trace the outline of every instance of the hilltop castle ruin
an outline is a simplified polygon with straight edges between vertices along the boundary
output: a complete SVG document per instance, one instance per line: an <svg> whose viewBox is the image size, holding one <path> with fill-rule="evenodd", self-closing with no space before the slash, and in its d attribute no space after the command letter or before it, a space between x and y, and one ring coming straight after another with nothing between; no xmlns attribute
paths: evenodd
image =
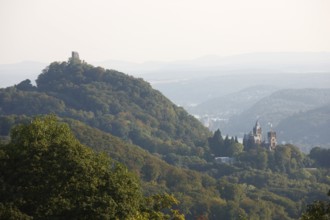
<svg viewBox="0 0 330 220"><path fill-rule="evenodd" d="M80 60L78 52L72 51L72 55L69 59L69 62L74 64L79 63L82 61Z"/></svg>

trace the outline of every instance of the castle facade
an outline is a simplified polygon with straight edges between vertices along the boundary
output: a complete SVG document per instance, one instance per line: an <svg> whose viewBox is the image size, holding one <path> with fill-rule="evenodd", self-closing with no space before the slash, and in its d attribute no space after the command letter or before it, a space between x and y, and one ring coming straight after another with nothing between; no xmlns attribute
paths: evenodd
<svg viewBox="0 0 330 220"><path fill-rule="evenodd" d="M243 140L243 144L245 149L252 149L250 148L261 146L259 147L264 147L270 150L274 150L276 148L277 142L276 136L276 132L271 130L272 131L267 132L267 140L264 140L262 136L262 129L258 120L257 119L255 126L254 126L252 131L248 134L245 134Z"/></svg>

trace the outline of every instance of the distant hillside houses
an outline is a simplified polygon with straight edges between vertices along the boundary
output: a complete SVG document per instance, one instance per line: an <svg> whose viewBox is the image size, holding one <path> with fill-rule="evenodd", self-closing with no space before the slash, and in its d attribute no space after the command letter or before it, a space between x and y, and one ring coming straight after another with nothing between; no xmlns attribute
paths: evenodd
<svg viewBox="0 0 330 220"><path fill-rule="evenodd" d="M221 163L230 164L230 165L235 163L235 158L231 157L215 157L215 162L217 163Z"/></svg>
<svg viewBox="0 0 330 220"><path fill-rule="evenodd" d="M255 126L254 126L252 131L248 134L245 134L243 139L243 143L244 149L248 150L248 149L260 146L260 147L264 147L270 150L274 150L276 147L277 143L276 132L271 130L272 131L267 132L267 140L263 139L262 134L262 129L258 120L257 119Z"/></svg>

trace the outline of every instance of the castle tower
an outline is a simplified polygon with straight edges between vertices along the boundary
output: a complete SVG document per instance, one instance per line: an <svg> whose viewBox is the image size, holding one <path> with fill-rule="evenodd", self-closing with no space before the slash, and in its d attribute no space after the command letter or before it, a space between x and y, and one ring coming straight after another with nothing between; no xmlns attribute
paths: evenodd
<svg viewBox="0 0 330 220"><path fill-rule="evenodd" d="M253 132L254 140L255 144L261 144L262 140L262 130L259 122L257 119L255 126L253 128Z"/></svg>
<svg viewBox="0 0 330 220"><path fill-rule="evenodd" d="M80 60L79 57L79 56L78 52L72 51L72 59L75 60Z"/></svg>
<svg viewBox="0 0 330 220"><path fill-rule="evenodd" d="M277 144L276 136L276 132L272 131L269 131L267 134L268 137L269 149L274 150Z"/></svg>
<svg viewBox="0 0 330 220"><path fill-rule="evenodd" d="M76 63L80 63L81 62L79 56L78 52L72 51L72 55L70 61L70 62L75 64Z"/></svg>

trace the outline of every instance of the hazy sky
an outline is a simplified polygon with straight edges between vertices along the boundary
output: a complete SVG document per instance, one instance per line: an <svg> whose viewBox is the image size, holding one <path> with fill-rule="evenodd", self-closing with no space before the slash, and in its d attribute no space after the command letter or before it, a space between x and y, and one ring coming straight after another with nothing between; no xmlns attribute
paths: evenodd
<svg viewBox="0 0 330 220"><path fill-rule="evenodd" d="M189 59L211 54L222 55L229 55L254 52L271 52L330 51L330 0L158 0L0 0L0 64L31 60L46 62L58 60L65 60L69 57L72 50L78 51L81 57L87 61L100 61L110 59L141 62L150 60L169 61L181 59Z"/></svg>

